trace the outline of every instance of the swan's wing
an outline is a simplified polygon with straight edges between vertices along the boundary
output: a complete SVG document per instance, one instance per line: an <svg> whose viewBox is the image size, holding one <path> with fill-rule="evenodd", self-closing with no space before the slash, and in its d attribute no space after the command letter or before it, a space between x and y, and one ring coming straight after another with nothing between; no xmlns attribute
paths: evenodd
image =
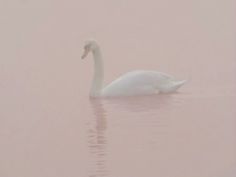
<svg viewBox="0 0 236 177"><path fill-rule="evenodd" d="M162 85L171 80L172 80L172 77L167 75L166 74L154 71L148 71L139 70L135 71L129 72L121 76L117 79L112 82L103 89L102 93L104 96L125 95L149 94L152 94L157 91L158 87L158 85Z"/></svg>

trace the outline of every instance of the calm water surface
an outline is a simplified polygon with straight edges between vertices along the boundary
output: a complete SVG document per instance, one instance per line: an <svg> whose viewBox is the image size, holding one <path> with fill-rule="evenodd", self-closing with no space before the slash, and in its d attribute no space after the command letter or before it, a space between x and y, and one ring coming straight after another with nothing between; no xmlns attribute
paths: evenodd
<svg viewBox="0 0 236 177"><path fill-rule="evenodd" d="M4 1L0 2L1 13L0 46L0 134L0 177L236 177L236 78L236 56L235 49L236 45L235 2L230 0L220 1L205 0L195 1L182 0L178 1L157 1L151 0L140 2L132 0L124 1L111 1L103 0L95 2L90 1L22 0ZM136 69L152 69L166 72L181 79L192 78L178 93L168 95L160 95L110 99L92 99L88 97L93 69L92 56L80 61L84 39L94 37L100 42L104 53L105 65L105 82L108 83L123 73Z"/></svg>

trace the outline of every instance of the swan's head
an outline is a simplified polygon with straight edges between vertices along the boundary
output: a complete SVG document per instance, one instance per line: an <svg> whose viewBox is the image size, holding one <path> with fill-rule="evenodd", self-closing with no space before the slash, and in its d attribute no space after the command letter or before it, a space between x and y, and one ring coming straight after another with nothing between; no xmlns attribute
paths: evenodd
<svg viewBox="0 0 236 177"><path fill-rule="evenodd" d="M92 52L96 50L98 47L98 45L96 41L92 39L85 41L84 48L84 52L81 58L84 59L88 54L88 53L92 51Z"/></svg>

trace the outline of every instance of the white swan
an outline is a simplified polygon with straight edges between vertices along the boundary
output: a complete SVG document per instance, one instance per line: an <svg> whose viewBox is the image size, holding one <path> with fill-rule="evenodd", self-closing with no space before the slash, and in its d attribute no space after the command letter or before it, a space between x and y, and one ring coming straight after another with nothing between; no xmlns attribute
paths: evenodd
<svg viewBox="0 0 236 177"><path fill-rule="evenodd" d="M176 91L180 87L186 82L186 80L178 81L174 80L171 76L160 72L154 71L137 70L129 72L121 76L115 80L105 87L103 87L103 75L104 77L103 68L103 64L102 55L98 43L94 40L86 40L84 47L84 52L81 58L83 59L87 56L90 51L93 53L94 61L94 75L90 92L90 97L108 97L123 96L146 95L154 94L159 93L168 93Z"/></svg>

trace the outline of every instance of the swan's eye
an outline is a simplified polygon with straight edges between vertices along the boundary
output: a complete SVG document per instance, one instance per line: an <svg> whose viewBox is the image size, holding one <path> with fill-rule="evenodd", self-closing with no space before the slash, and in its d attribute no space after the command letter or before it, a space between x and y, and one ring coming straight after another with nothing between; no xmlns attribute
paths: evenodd
<svg viewBox="0 0 236 177"><path fill-rule="evenodd" d="M84 47L85 50L89 50L89 45L87 45L85 46Z"/></svg>

